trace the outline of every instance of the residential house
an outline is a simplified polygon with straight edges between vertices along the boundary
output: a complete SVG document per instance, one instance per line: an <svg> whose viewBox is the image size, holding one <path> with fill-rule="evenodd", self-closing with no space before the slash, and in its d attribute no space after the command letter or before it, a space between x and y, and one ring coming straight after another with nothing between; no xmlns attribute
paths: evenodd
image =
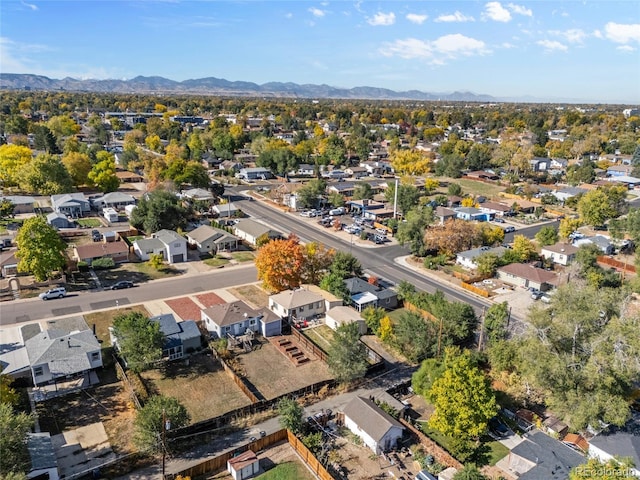
<svg viewBox="0 0 640 480"><path fill-rule="evenodd" d="M120 170L116 171L116 176L120 181L120 183L141 183L145 180L142 176L134 172Z"/></svg>
<svg viewBox="0 0 640 480"><path fill-rule="evenodd" d="M13 196L0 196L0 202L7 200L11 202L14 206L13 214L33 213L36 205L36 201L34 197L28 196L15 195Z"/></svg>
<svg viewBox="0 0 640 480"><path fill-rule="evenodd" d="M497 466L506 472L516 477L520 480L566 480L571 470L579 465L585 463L586 458L561 442L538 430L523 435L524 440L513 448L507 456L498 462Z"/></svg>
<svg viewBox="0 0 640 480"><path fill-rule="evenodd" d="M214 203L215 197L211 191L206 189L198 188L192 188L181 192L181 197L188 200L192 202L201 202L206 203L210 205Z"/></svg>
<svg viewBox="0 0 640 480"><path fill-rule="evenodd" d="M121 209L129 205L136 205L136 199L131 195L121 192L108 192L104 195L96 198L91 201L93 208L100 210L107 208L117 209Z"/></svg>
<svg viewBox="0 0 640 480"><path fill-rule="evenodd" d="M608 180L612 182L612 183L625 185L629 189L637 189L640 184L640 178L626 175L620 175L618 176L610 177Z"/></svg>
<svg viewBox="0 0 640 480"><path fill-rule="evenodd" d="M379 407L372 399L356 396L344 407L344 425L353 433L362 439L363 443L366 445L377 455L390 450L396 446L398 441L403 435L405 429L403 425L398 421Z"/></svg>
<svg viewBox="0 0 640 480"><path fill-rule="evenodd" d="M243 480L254 477L260 473L260 466L258 457L252 450L248 450L234 457L230 458L227 462L227 469L233 478L233 480Z"/></svg>
<svg viewBox="0 0 640 480"><path fill-rule="evenodd" d="M298 167L297 171L295 173L296 175L301 176L311 177L315 175L315 166L311 164L300 164Z"/></svg>
<svg viewBox="0 0 640 480"><path fill-rule="evenodd" d="M75 218L82 217L90 213L91 208L90 203L80 191L76 193L72 193L52 195L51 198L51 205L54 212L63 214Z"/></svg>
<svg viewBox="0 0 640 480"><path fill-rule="evenodd" d="M221 251L235 251L238 247L239 238L223 230L206 225L203 225L186 234L188 244L194 247L202 254L209 253L213 255Z"/></svg>
<svg viewBox="0 0 640 480"><path fill-rule="evenodd" d="M558 282L558 278L555 273L536 267L530 264L513 263L497 269L497 277L504 282L512 285L537 289L541 291L547 291L554 287Z"/></svg>
<svg viewBox="0 0 640 480"><path fill-rule="evenodd" d="M357 184L354 182L346 182L342 182L334 183L328 186L326 190L328 194L332 193L336 193L341 195L346 198L351 198L354 194L355 188Z"/></svg>
<svg viewBox="0 0 640 480"><path fill-rule="evenodd" d="M27 446L30 462L30 470L26 477L27 479L52 480L58 480L60 477L58 469L58 464L50 433L46 432L41 432L37 433L27 433Z"/></svg>
<svg viewBox="0 0 640 480"><path fill-rule="evenodd" d="M506 248L501 246L492 248L487 246L477 248L456 253L456 263L466 268L474 270L478 268L476 261L479 256L486 254L493 254L500 258L506 250Z"/></svg>
<svg viewBox="0 0 640 480"><path fill-rule="evenodd" d="M217 214L218 217L232 217L236 216L241 212L240 208L231 202L227 202L227 203L215 205L211 209L213 213Z"/></svg>
<svg viewBox="0 0 640 480"><path fill-rule="evenodd" d="M550 167L553 171L554 170L564 171L567 167L569 163L567 159L556 158L552 158L550 163Z"/></svg>
<svg viewBox="0 0 640 480"><path fill-rule="evenodd" d="M604 255L610 255L614 253L615 248L611 241L608 237L601 235L594 235L596 236L586 237L574 240L573 244L575 247L579 247L582 245L591 244L595 245L602 251Z"/></svg>
<svg viewBox="0 0 640 480"><path fill-rule="evenodd" d="M483 211L494 215L494 217L501 217L512 212L512 207L503 203L487 201L481 204L479 208Z"/></svg>
<svg viewBox="0 0 640 480"><path fill-rule="evenodd" d="M75 317L59 320L48 321L48 330L39 331L24 341L34 384L38 386L50 383L55 383L59 380L71 377L86 376L92 384L90 372L97 368L102 367L101 345L82 317Z"/></svg>
<svg viewBox="0 0 640 480"><path fill-rule="evenodd" d="M18 261L15 255L18 249L14 249L12 250L4 251L0 252L0 277L6 278L12 276L16 276L18 273L17 267Z"/></svg>
<svg viewBox="0 0 640 480"><path fill-rule="evenodd" d="M434 211L434 216L439 220L438 224L442 225L449 220L452 220L456 218L457 214L454 210L441 206L437 206Z"/></svg>
<svg viewBox="0 0 640 480"><path fill-rule="evenodd" d="M311 284L305 284L301 286L311 292L319 295L323 298L325 305L325 311L327 311L334 307L343 305L343 301L342 299L327 291L320 288L319 286Z"/></svg>
<svg viewBox="0 0 640 480"><path fill-rule="evenodd" d="M230 171L234 173L234 174L240 171L243 167L242 163L236 161L230 160L225 160L220 163L219 168L221 170Z"/></svg>
<svg viewBox="0 0 640 480"><path fill-rule="evenodd" d="M468 221L489 221L493 219L493 214L487 212L475 207L459 207L454 209L457 218Z"/></svg>
<svg viewBox="0 0 640 480"><path fill-rule="evenodd" d="M274 239L283 237L281 233L272 229L268 226L251 219L241 219L234 227L234 231L235 235L253 245L257 245L257 239L264 235L268 235L268 237Z"/></svg>
<svg viewBox="0 0 640 480"><path fill-rule="evenodd" d="M269 308L277 315L290 321L312 319L325 313L325 305L324 298L320 295L304 288L290 290L286 290L269 297Z"/></svg>
<svg viewBox="0 0 640 480"><path fill-rule="evenodd" d="M365 335L368 328L365 321L362 317L359 312L350 307L344 306L337 306L327 311L325 321L326 325L335 330L340 326L353 323L357 323L360 335Z"/></svg>
<svg viewBox="0 0 640 480"><path fill-rule="evenodd" d="M271 172L268 168L260 167L254 167L252 168L242 168L237 175L242 179L247 180L265 180L273 178L273 174Z"/></svg>
<svg viewBox="0 0 640 480"><path fill-rule="evenodd" d="M46 216L47 223L56 229L67 228L71 228L73 225L73 223L69 221L66 215L60 213L52 212Z"/></svg>
<svg viewBox="0 0 640 480"><path fill-rule="evenodd" d="M609 177L629 176L632 174L634 167L633 165L613 165L608 167L606 173Z"/></svg>
<svg viewBox="0 0 640 480"><path fill-rule="evenodd" d="M162 348L162 357L171 360L175 360L183 358L201 347L201 334L199 328L194 320L185 320L178 323L173 314L165 314L156 316L150 318L150 321L158 323L164 336L164 340Z"/></svg>
<svg viewBox="0 0 640 480"><path fill-rule="evenodd" d="M568 187L561 189L557 190L552 193L559 201L564 202L570 198L576 196L581 195L587 192L587 190L583 188L573 187Z"/></svg>
<svg viewBox="0 0 640 480"><path fill-rule="evenodd" d="M603 462L607 462L612 459L619 458L630 458L634 466L630 469L635 477L640 477L640 415L634 412L631 417L623 427L609 426L592 438L589 442L588 453L590 457L596 458Z"/></svg>
<svg viewBox="0 0 640 480"><path fill-rule="evenodd" d="M151 238L140 239L133 242L134 251L141 260L145 261L149 260L151 254L161 254L164 260L171 264L175 263L179 263L187 261L187 240L176 232L164 229L152 234Z"/></svg>
<svg viewBox="0 0 640 480"><path fill-rule="evenodd" d="M397 308L398 302L397 293L391 289L386 289L372 284L365 280L358 277L352 277L345 280L344 281L351 298L351 302L358 312L362 312L366 307L371 306L384 308L390 310Z"/></svg>
<svg viewBox="0 0 640 480"><path fill-rule="evenodd" d="M117 263L128 262L129 246L122 240L107 242L99 242L81 245L75 245L73 248L73 258L78 261L83 261L90 265L94 259L106 257L111 258Z"/></svg>
<svg viewBox="0 0 640 480"><path fill-rule="evenodd" d="M447 197L447 206L454 209L461 206L462 199L463 198L455 195L451 195Z"/></svg>
<svg viewBox="0 0 640 480"><path fill-rule="evenodd" d="M549 170L551 162L551 158L534 157L533 159L529 160L529 164L533 172L543 172Z"/></svg>
<svg viewBox="0 0 640 480"><path fill-rule="evenodd" d="M499 180L499 176L494 173L490 171L481 170L479 171L471 171L464 174L466 177L474 179L485 180L489 180L494 181Z"/></svg>
<svg viewBox="0 0 640 480"><path fill-rule="evenodd" d="M352 167L348 167L345 169L345 173L349 176L355 179L359 179L360 178L365 177L369 174L366 168L361 166L354 166Z"/></svg>
<svg viewBox="0 0 640 480"><path fill-rule="evenodd" d="M244 334L248 330L261 333L264 337L271 336L280 335L282 320L275 314L268 309L255 310L245 303L241 301L234 302L216 305L206 309L201 312L201 318L210 334L214 338L225 338L229 335L235 336Z"/></svg>
<svg viewBox="0 0 640 480"><path fill-rule="evenodd" d="M270 198L277 203L284 205L294 210L297 210L298 204L297 205L298 197L297 192L306 185L301 182L296 182L294 183L283 183L270 190L269 195ZM318 196L316 203L316 207L321 202L322 196Z"/></svg>
<svg viewBox="0 0 640 480"><path fill-rule="evenodd" d="M550 259L554 263L566 266L574 260L577 252L578 248L571 244L565 243L555 243L557 244L541 247L541 256L546 259Z"/></svg>

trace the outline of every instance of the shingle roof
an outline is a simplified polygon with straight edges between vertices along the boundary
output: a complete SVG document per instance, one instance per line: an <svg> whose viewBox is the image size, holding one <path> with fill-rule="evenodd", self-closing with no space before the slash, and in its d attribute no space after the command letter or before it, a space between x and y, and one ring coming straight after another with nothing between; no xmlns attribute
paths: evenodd
<svg viewBox="0 0 640 480"><path fill-rule="evenodd" d="M634 414L624 427L610 427L592 438L588 443L611 455L622 457L630 457L636 466L640 466L640 415Z"/></svg>
<svg viewBox="0 0 640 480"><path fill-rule="evenodd" d="M143 251L147 251L152 250L152 251L161 250L165 248L165 244L161 240L157 238L142 238L134 241L134 245L137 245L139 249Z"/></svg>
<svg viewBox="0 0 640 480"><path fill-rule="evenodd" d="M525 434L525 440L512 449L511 454L516 455L529 461L537 465L531 469L519 476L519 480L567 480L571 469L585 462L585 458L581 455L560 442L539 431L534 431L533 433Z"/></svg>
<svg viewBox="0 0 640 480"><path fill-rule="evenodd" d="M235 231L240 231L254 238L257 238L266 233L277 235L278 232L268 227L268 226L250 219L243 219L238 222L235 226Z"/></svg>
<svg viewBox="0 0 640 480"><path fill-rule="evenodd" d="M78 332L70 333L66 335L52 337L48 330L33 337L25 342L30 363L33 366L47 363L51 374L55 376L69 375L92 369L88 353L100 350L100 345L90 329Z"/></svg>
<svg viewBox="0 0 640 480"><path fill-rule="evenodd" d="M225 231L207 225L203 225L188 233L187 232L187 237L199 244L201 244L207 241L212 240L216 243L227 241L239 240L237 237Z"/></svg>
<svg viewBox="0 0 640 480"><path fill-rule="evenodd" d="M290 309L297 308L301 306L305 306L317 302L323 302L323 297L315 293L305 289L297 289L295 290L287 290L271 296L270 299L274 302L286 309Z"/></svg>
<svg viewBox="0 0 640 480"><path fill-rule="evenodd" d="M573 255L580 249L569 243L556 243L555 245L544 246L540 249L555 253L561 253L567 255Z"/></svg>
<svg viewBox="0 0 640 480"><path fill-rule="evenodd" d="M77 256L80 260L90 258L98 258L107 255L124 254L128 253L129 247L124 241L120 240L121 241L109 242L99 242L76 246L75 248Z"/></svg>
<svg viewBox="0 0 640 480"><path fill-rule="evenodd" d="M102 196L94 199L94 203L118 203L131 202L135 202L135 198L131 195L120 192L109 192Z"/></svg>
<svg viewBox="0 0 640 480"><path fill-rule="evenodd" d="M195 321L191 320L186 320L181 322L177 322L173 314L164 314L152 317L151 316L150 321L159 323L161 332L165 335L164 348L166 349L180 345L187 340L200 337L200 332Z"/></svg>
<svg viewBox="0 0 640 480"><path fill-rule="evenodd" d="M57 468L57 460L49 432L43 432L39 433L27 433L27 445L31 462L31 471L42 470L50 468Z"/></svg>
<svg viewBox="0 0 640 480"><path fill-rule="evenodd" d="M241 470L259 460L257 456L252 450L247 450L241 454L228 460L228 464L236 471Z"/></svg>
<svg viewBox="0 0 640 480"><path fill-rule="evenodd" d="M500 268L498 270L518 277L523 278L539 283L548 283L553 284L557 279L557 275L551 272L538 268L537 268L530 264L513 263Z"/></svg>
<svg viewBox="0 0 640 480"><path fill-rule="evenodd" d="M153 234L152 236L160 240L164 243L167 244L178 241L183 242L186 240L181 235L176 232L171 230L163 229Z"/></svg>
<svg viewBox="0 0 640 480"><path fill-rule="evenodd" d="M375 441L379 442L392 427L399 427L404 429L403 425L375 404L372 400L361 397L355 397L344 407L344 414L354 422Z"/></svg>
<svg viewBox="0 0 640 480"><path fill-rule="evenodd" d="M215 324L221 327L232 325L236 323L242 322L250 318L258 318L264 323L268 323L281 319L268 309L255 310L242 301L236 301L229 303L215 305L207 309L203 310L203 314L210 318Z"/></svg>

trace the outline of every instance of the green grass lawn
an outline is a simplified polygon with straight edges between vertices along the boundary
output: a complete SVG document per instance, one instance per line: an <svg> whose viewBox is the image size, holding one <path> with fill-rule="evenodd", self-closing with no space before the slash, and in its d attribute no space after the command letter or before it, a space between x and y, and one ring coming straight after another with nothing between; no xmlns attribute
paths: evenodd
<svg viewBox="0 0 640 480"><path fill-rule="evenodd" d="M296 462L287 462L278 465L272 469L255 478L261 480L312 480L314 477L304 466Z"/></svg>
<svg viewBox="0 0 640 480"><path fill-rule="evenodd" d="M232 252L232 257L235 261L240 262L245 262L254 261L255 259L253 252Z"/></svg>
<svg viewBox="0 0 640 480"><path fill-rule="evenodd" d="M304 334L308 336L315 344L323 350L326 351L330 344L333 339L333 330L329 327L325 325L322 325L317 327L306 329L304 330Z"/></svg>
<svg viewBox="0 0 640 480"><path fill-rule="evenodd" d="M211 267L219 267L225 265L229 263L229 259L215 257L214 258L210 258L203 260L203 263Z"/></svg>
<svg viewBox="0 0 640 480"><path fill-rule="evenodd" d="M153 280L171 277L179 274L180 272L172 267L166 265L158 271L146 262L141 262L139 263L131 263L123 264L122 267L124 267L128 270L130 269L146 277L145 280Z"/></svg>
<svg viewBox="0 0 640 480"><path fill-rule="evenodd" d="M97 219L93 218L81 218L76 220L78 226L88 228L94 228L101 227L102 223Z"/></svg>
<svg viewBox="0 0 640 480"><path fill-rule="evenodd" d="M430 428L427 422L420 422L422 432L437 443L442 447L451 453L450 443L452 440L452 438L443 434L435 429Z"/></svg>
<svg viewBox="0 0 640 480"><path fill-rule="evenodd" d="M492 440L484 444L490 448L489 457L489 465L492 466L496 465L497 462L509 454L509 449L501 443L497 441Z"/></svg>
<svg viewBox="0 0 640 480"><path fill-rule="evenodd" d="M387 314L390 318L394 324L398 322L401 316L405 313L409 312L410 311L404 308L400 308L389 312Z"/></svg>
<svg viewBox="0 0 640 480"><path fill-rule="evenodd" d="M458 183L463 189L463 194L472 194L486 196L487 198L498 197L499 193L505 190L505 186L500 186L496 184L491 184L477 181L466 178L457 178L457 179L445 177L441 177L438 179L452 183Z"/></svg>

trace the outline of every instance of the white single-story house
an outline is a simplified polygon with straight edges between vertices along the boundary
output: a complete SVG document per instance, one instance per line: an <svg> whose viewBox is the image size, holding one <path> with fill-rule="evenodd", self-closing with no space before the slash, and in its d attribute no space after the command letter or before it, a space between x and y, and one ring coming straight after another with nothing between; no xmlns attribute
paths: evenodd
<svg viewBox="0 0 640 480"><path fill-rule="evenodd" d="M234 231L235 235L253 245L256 245L258 238L265 234L267 234L271 239L281 238L282 234L266 225L251 219L241 219L234 227Z"/></svg>
<svg viewBox="0 0 640 480"><path fill-rule="evenodd" d="M303 288L292 290L286 290L269 297L269 308L277 315L285 319L292 320L301 320L310 319L325 313L325 305L324 298L320 295Z"/></svg>
<svg viewBox="0 0 640 480"><path fill-rule="evenodd" d="M205 189L199 188L192 188L181 192L182 197L191 201L203 202L210 203L214 203L215 197L211 191Z"/></svg>
<svg viewBox="0 0 640 480"><path fill-rule="evenodd" d="M379 407L373 400L357 396L350 401L344 408L344 425L353 433L362 439L363 442L376 454L380 454L394 448L404 432L404 426L398 421Z"/></svg>
<svg viewBox="0 0 640 480"><path fill-rule="evenodd" d="M236 216L239 211L240 213L240 208L231 202L227 202L227 203L216 205L212 207L212 211L220 217L231 217Z"/></svg>
<svg viewBox="0 0 640 480"><path fill-rule="evenodd" d="M501 246L493 247L495 248L485 246L461 252L456 254L456 263L468 269L477 269L478 266L476 262L477 258L485 254L493 254L500 258L506 250L506 248Z"/></svg>
<svg viewBox="0 0 640 480"><path fill-rule="evenodd" d="M474 207L459 207L454 209L457 218L468 221L489 221L493 218L493 214Z"/></svg>
<svg viewBox="0 0 640 480"><path fill-rule="evenodd" d="M201 311L201 318L212 337L217 338L225 338L230 335L233 336L243 335L248 330L261 333L264 337L280 335L282 322L281 318L268 309L255 310L241 300L229 303L215 305L206 309Z"/></svg>
<svg viewBox="0 0 640 480"><path fill-rule="evenodd" d="M558 278L555 273L536 267L530 264L513 263L497 269L497 277L504 282L512 285L537 289L541 291L547 291L557 284Z"/></svg>
<svg viewBox="0 0 640 480"><path fill-rule="evenodd" d="M29 361L33 381L36 386L50 383L54 383L58 380L81 375L88 375L91 370L102 367L101 346L94 334L81 316L67 319L49 321L47 330L39 331L24 341Z"/></svg>
<svg viewBox="0 0 640 480"><path fill-rule="evenodd" d="M439 220L438 224L442 225L449 220L455 219L457 215L455 211L451 209L441 206L437 206L434 211L434 216Z"/></svg>
<svg viewBox="0 0 640 480"><path fill-rule="evenodd" d="M250 478L258 474L260 470L259 460L256 454L252 450L248 450L237 456L230 458L227 462L227 470L232 476L234 480L242 480Z"/></svg>
<svg viewBox="0 0 640 480"><path fill-rule="evenodd" d="M188 244L195 247L202 254L208 253L215 254L220 251L233 251L237 250L240 239L224 230L218 229L207 225L203 225L186 234Z"/></svg>
<svg viewBox="0 0 640 480"><path fill-rule="evenodd" d="M117 192L110 192L100 197L93 199L91 202L94 208L98 210L101 210L105 208L109 208L118 209L126 207L128 205L136 205L136 199L131 195L115 191Z"/></svg>
<svg viewBox="0 0 640 480"><path fill-rule="evenodd" d="M14 206L13 214L33 213L36 205L36 201L34 197L30 196L15 195L13 196L0 196L0 202L7 200L13 204Z"/></svg>
<svg viewBox="0 0 640 480"><path fill-rule="evenodd" d="M547 259L551 259L553 263L559 264L565 266L571 263L575 258L576 254L579 249L574 245L566 243L555 243L557 244L541 247L541 256Z"/></svg>
<svg viewBox="0 0 640 480"><path fill-rule="evenodd" d="M366 323L359 313L353 308L345 306L338 306L327 311L325 321L326 325L335 330L341 325L354 323L358 324L359 331L361 335L365 335L367 332L367 327Z"/></svg>

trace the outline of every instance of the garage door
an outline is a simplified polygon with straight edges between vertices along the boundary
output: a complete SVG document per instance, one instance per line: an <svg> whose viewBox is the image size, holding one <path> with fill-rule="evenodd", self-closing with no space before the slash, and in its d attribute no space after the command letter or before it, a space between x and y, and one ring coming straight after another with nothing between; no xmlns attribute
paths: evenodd
<svg viewBox="0 0 640 480"><path fill-rule="evenodd" d="M184 262L184 254L177 254L172 256L172 263L177 263Z"/></svg>

